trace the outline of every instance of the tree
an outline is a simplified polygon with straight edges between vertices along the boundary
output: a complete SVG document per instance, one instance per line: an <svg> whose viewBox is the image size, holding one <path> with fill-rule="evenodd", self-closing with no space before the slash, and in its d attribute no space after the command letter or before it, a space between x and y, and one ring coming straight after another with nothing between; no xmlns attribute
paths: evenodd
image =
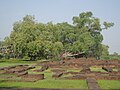
<svg viewBox="0 0 120 90"><path fill-rule="evenodd" d="M26 15L27 16L23 17L23 20L16 22L13 25L13 30L10 35L10 37L5 38L4 45L11 45L12 43L13 47L14 55L17 57L15 58L27 56L30 57L30 60L34 60L37 58L46 58L44 59L55 58L60 59L60 57L61 53L68 52L75 54L83 52L89 55L89 52L92 52L93 56L99 59L99 58L102 54L102 44L103 37L101 33L101 32L103 29L107 29L114 25L113 23L104 22L103 26L102 28L100 22L99 18L94 18L92 12L84 12L77 16L73 17L73 24L69 24L66 22L53 24L52 22L49 22L46 24L36 22L34 16Z"/></svg>
<svg viewBox="0 0 120 90"><path fill-rule="evenodd" d="M85 46L85 45L91 41L92 41L90 45L86 45L88 46L84 48L87 50L84 50L82 47L82 51L85 51L87 53L89 52L87 51L92 51L94 56L98 59L99 59L102 54L102 44L101 44L103 40L103 36L102 36L101 32L103 29L107 29L113 26L115 24L106 22L103 23L104 27L105 28L101 27L101 26L99 18L97 18L93 17L93 16L92 12L85 12L81 13L78 17L75 17L77 16L73 17L73 23L77 29L75 30L77 30L78 28L79 32L82 32L78 35L84 35L84 33L87 33L85 36L85 39L84 36L82 36L81 40L83 37L83 41L87 41L83 44L81 44ZM86 37L87 36L89 35L89 37Z"/></svg>
<svg viewBox="0 0 120 90"><path fill-rule="evenodd" d="M108 52L109 46L107 45L102 44L102 56L108 56L109 54L109 50Z"/></svg>
<svg viewBox="0 0 120 90"><path fill-rule="evenodd" d="M113 53L114 56L118 56L119 54L116 52Z"/></svg>
<svg viewBox="0 0 120 90"><path fill-rule="evenodd" d="M14 41L12 43L14 46L14 51L17 57L21 56L25 56L26 55L28 51L27 50L27 44L32 41L35 40L35 36L33 31L34 31L36 27L34 26L36 26L35 22L34 17L33 17L29 15L28 15L24 17L23 20L24 21L15 22L13 26L13 31L10 36L11 41Z"/></svg>

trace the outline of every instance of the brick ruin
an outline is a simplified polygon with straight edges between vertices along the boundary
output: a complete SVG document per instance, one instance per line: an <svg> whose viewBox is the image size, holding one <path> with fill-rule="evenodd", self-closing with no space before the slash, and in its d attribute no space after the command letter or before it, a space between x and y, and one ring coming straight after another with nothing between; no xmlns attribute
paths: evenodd
<svg viewBox="0 0 120 90"><path fill-rule="evenodd" d="M34 81L32 82L44 79L44 74L35 74L37 75L33 74L28 74L28 73L27 69L28 70L36 68L34 66L24 65L14 65L16 66L11 66L0 68L0 74L9 74L12 76L7 76L3 77L5 76L0 76L0 78L11 78L11 81L13 77L14 78L18 78L18 77L22 79L18 80L13 80L14 81L26 81L24 82L29 81L27 82Z"/></svg>
<svg viewBox="0 0 120 90"><path fill-rule="evenodd" d="M53 68L52 72L54 73L53 76L54 78L54 76L59 78L63 75L72 74L72 76L64 77L61 78L68 79L79 79L77 80L81 79L94 78L98 80L120 80L120 60L89 60L85 59L87 60L81 59L73 59L75 60L69 60L55 61L51 61L47 62L49 61L44 62L46 61L37 64L37 65L44 66L48 66L49 68ZM104 72L96 71L91 71L90 67L91 68L92 67L98 67L102 69L103 71L104 69ZM70 71L68 72L64 70L61 69L71 69L69 68L74 69L74 68L80 70L79 72L73 72L75 71L70 72ZM57 70L54 70L54 68L57 68ZM116 71L112 70L114 69L118 70ZM62 75L58 75L60 74L62 73Z"/></svg>
<svg viewBox="0 0 120 90"><path fill-rule="evenodd" d="M40 80L45 79L44 76L44 71L48 69L50 69L51 70L52 78L63 79L64 79L83 80L81 79L86 80L88 78L95 78L97 80L120 80L120 60L97 60L81 59L72 59L74 60L69 60L53 61L45 61L38 63L34 66L24 65L19 65L11 66L0 68L0 74L12 74L15 76L6 76L3 78L13 78L18 77L22 78L21 81L36 81ZM98 71L93 71L92 72L91 67L95 67L100 68L105 71L104 72ZM34 69L33 72L42 72L42 74L30 74L29 75L28 70L32 70L30 69ZM41 67L40 69L36 69L36 66L40 66ZM77 69L77 72L76 72L72 69ZM70 69L72 70L74 71L70 71ZM116 70L116 71L114 70L115 68ZM1 77L3 77L4 76L0 76Z"/></svg>

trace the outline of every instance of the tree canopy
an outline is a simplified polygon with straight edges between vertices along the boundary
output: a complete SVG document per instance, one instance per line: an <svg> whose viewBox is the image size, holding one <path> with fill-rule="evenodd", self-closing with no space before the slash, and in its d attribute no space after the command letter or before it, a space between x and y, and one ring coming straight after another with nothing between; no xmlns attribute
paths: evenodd
<svg viewBox="0 0 120 90"><path fill-rule="evenodd" d="M22 57L26 56L30 57L31 60L33 60L37 58L45 58L47 59L53 57L57 59L61 56L62 53L66 52L77 53L85 52L88 56L90 51L94 57L98 58L102 55L102 51L105 46L103 47L102 43L103 39L103 35L101 33L102 30L107 29L114 25L113 23L104 22L102 25L99 19L99 18L94 17L92 13L93 12L82 12L84 13L80 13L79 16L74 16L72 20L73 20L73 24L68 24L67 22L59 23L53 24L55 23L49 22L46 24L37 22L35 19L35 17L30 15L25 15L27 16L23 17L23 20L15 22L13 25L13 30L10 35L10 36L5 38L4 43L4 45L13 45L13 52L16 58L17 57Z"/></svg>

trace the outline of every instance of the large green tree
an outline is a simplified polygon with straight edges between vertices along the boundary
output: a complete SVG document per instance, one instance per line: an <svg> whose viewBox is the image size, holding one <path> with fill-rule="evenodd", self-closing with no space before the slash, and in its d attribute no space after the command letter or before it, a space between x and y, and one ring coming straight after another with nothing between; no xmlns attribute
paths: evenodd
<svg viewBox="0 0 120 90"><path fill-rule="evenodd" d="M83 52L89 55L89 52L92 52L93 56L99 59L99 58L102 54L102 47L103 49L101 42L102 44L103 37L101 33L101 32L103 29L107 29L112 26L113 26L113 23L110 23L104 22L102 26L99 19L100 18L93 17L93 16L92 12L84 12L77 16L73 17L73 24L69 24L66 22L54 24L52 22L48 22L47 24L40 23L35 20L34 16L26 15L21 21L15 22L13 26L13 30L10 35L10 37L5 38L4 44L7 45L13 45L13 50L16 57L22 57L26 56L30 57L31 60L35 60L37 58L55 58L59 59L61 55L61 53L67 52L76 53L74 54ZM105 27L100 27L103 26Z"/></svg>
<svg viewBox="0 0 120 90"><path fill-rule="evenodd" d="M80 32L79 36L81 36L80 39L84 40L80 43L79 41L79 46L81 43L82 51L86 51L84 52L88 53L88 51L91 51L96 58L99 59L102 53L102 44L101 44L103 40L103 35L101 33L102 30L107 29L114 25L114 23L112 23L104 22L102 26L100 23L100 22L99 18L93 17L93 16L92 12L84 12L80 14L79 14L78 18L77 16L73 17L73 23L78 31L79 32ZM105 27L102 27L103 26Z"/></svg>

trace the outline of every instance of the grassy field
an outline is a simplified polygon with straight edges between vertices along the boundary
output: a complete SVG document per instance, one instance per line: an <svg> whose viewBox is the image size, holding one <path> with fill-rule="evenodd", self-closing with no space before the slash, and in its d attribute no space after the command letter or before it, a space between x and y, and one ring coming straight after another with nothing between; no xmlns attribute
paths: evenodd
<svg viewBox="0 0 120 90"><path fill-rule="evenodd" d="M40 80L36 82L19 82L7 81L7 78L6 80L2 78L0 78L0 87L17 87L21 88L19 87L23 88L21 87L28 88L26 87L31 88L74 88L78 89L76 88L82 89L86 89L88 88L85 80L60 80L58 79L56 80L52 78L52 73L50 69L47 70L43 72L33 72L34 69L30 70L27 72L30 74L40 74L44 73L45 77L45 78L44 80ZM0 67L3 67L15 65L19 65L23 64L34 65L38 62L41 62L39 61L30 61L14 60L1 60L0 63ZM37 66L36 69L37 69L41 68ZM14 79L18 79L20 78L16 78Z"/></svg>
<svg viewBox="0 0 120 90"><path fill-rule="evenodd" d="M6 82L2 81L4 82L0 81L0 87L22 87L37 88L74 88L87 89L87 85L85 80L80 80L82 81L76 80L39 80L41 81L33 82Z"/></svg>
<svg viewBox="0 0 120 90"><path fill-rule="evenodd" d="M3 60L0 60L0 67L10 66L17 65L21 65L22 63L22 65L26 64L33 65L37 63L37 61L31 61L19 60L20 59L17 60L13 59L5 60L1 59Z"/></svg>
<svg viewBox="0 0 120 90"><path fill-rule="evenodd" d="M120 90L120 80L99 80L98 82L100 86L102 89L111 90Z"/></svg>
<svg viewBox="0 0 120 90"><path fill-rule="evenodd" d="M52 74L53 74L51 71L51 69L49 69L43 72L33 72L34 69L32 69L27 72L30 74L40 74L44 73L45 77L45 79L44 80L40 80L36 82L18 82L8 81L2 78L0 78L0 87L17 87L21 88L19 87L24 88L22 87L27 88L27 87L30 88L67 88L86 89L84 90L88 89L88 88L87 84L85 80L72 80L56 79L52 78ZM118 80L99 80L98 82L101 88L104 89L120 89L120 81ZM38 62L41 62L39 61L32 61L16 60L0 60L0 67L10 66L15 65L23 64L34 65ZM97 68L93 67L90 69L94 71L99 71L104 72L101 68ZM79 70L73 70L68 69L67 71L72 71L79 72ZM40 67L41 66L37 66L36 69L39 69ZM17 79L21 79L19 78L14 78Z"/></svg>

